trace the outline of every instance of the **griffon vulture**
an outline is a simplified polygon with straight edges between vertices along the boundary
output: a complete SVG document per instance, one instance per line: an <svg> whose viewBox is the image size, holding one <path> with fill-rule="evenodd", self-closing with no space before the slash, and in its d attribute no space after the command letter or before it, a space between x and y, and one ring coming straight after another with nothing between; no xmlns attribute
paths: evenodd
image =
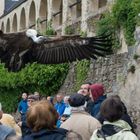
<svg viewBox="0 0 140 140"><path fill-rule="evenodd" d="M112 53L111 41L107 36L91 37L70 36L58 36L54 37L40 36L37 35L37 31L33 29L28 29L27 31L14 33L4 33L0 30L0 62L5 63L5 67L10 71L18 71L25 66L26 63L30 63L35 62L42 64L56 64L68 62L72 62L76 60L88 59L92 58L96 60L97 56L105 56L108 54Z"/></svg>

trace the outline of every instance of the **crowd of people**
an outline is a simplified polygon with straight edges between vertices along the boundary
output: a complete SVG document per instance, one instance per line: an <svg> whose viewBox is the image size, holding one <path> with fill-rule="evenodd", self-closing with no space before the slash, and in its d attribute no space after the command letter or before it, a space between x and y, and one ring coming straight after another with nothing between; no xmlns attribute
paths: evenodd
<svg viewBox="0 0 140 140"><path fill-rule="evenodd" d="M59 93L55 96L41 96L39 92L35 92L32 94L22 93L22 98L18 105L18 111L21 117L19 122L15 121L13 116L9 114L4 113L2 110L2 106L0 104L0 140L138 140L138 138L134 132L134 126L129 115L128 115L126 106L121 100L121 98L117 95L107 97L103 84L97 84L86 83L81 85L81 87L78 92L70 95L63 93Z"/></svg>

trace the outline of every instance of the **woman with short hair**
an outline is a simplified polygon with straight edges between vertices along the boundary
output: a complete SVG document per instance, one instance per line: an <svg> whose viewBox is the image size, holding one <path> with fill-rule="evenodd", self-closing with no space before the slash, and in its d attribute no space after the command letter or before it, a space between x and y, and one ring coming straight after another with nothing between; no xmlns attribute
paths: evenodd
<svg viewBox="0 0 140 140"><path fill-rule="evenodd" d="M25 136L24 140L32 140L36 139L41 140L62 140L66 137L66 133L69 132L65 129L60 128L56 128L56 123L58 119L59 116L55 109L49 102L45 101L39 101L37 102L32 104L32 105L27 113L27 125L31 128L32 132L30 135Z"/></svg>
<svg viewBox="0 0 140 140"><path fill-rule="evenodd" d="M123 120L121 120L121 118L124 113L124 108L123 108L121 100L119 100L116 98L111 98L111 97L104 100L104 101L101 105L100 112L101 110L101 115L103 116L106 121L105 120L101 128L101 129L96 130L94 131L92 136L90 140L138 140L138 139L134 133L132 133L130 125L125 121Z"/></svg>

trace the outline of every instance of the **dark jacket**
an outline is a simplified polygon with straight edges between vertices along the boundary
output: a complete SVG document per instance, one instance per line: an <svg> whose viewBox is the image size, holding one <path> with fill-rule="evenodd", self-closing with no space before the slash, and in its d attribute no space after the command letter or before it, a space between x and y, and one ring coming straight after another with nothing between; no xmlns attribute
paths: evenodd
<svg viewBox="0 0 140 140"><path fill-rule="evenodd" d="M42 130L38 132L34 133L31 134L24 137L23 140L64 140L66 137L66 133L67 135L68 130L61 128L57 128L53 130Z"/></svg>
<svg viewBox="0 0 140 140"><path fill-rule="evenodd" d="M127 122L130 126L132 128L132 132L134 132L134 125L130 117L127 112L127 109L124 103L122 101L123 110L124 108L124 113L121 118L121 120L123 120ZM97 117L95 118L99 120L102 125L105 120L103 116L102 116L100 112L94 117Z"/></svg>
<svg viewBox="0 0 140 140"><path fill-rule="evenodd" d="M22 114L22 121L21 119L22 123L21 129L22 133L22 137L27 136L25 135L31 134L31 129L27 126L26 119L26 113L24 114Z"/></svg>
<svg viewBox="0 0 140 140"><path fill-rule="evenodd" d="M94 117L97 117L95 116L99 113L101 104L106 98L106 95L102 95L104 96L101 96L94 102L92 107L91 112L90 114Z"/></svg>

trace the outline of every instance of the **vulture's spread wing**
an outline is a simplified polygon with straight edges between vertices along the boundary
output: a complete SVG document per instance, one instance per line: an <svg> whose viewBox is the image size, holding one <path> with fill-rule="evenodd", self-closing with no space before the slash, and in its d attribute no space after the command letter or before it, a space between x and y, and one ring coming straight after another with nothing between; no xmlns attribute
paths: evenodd
<svg viewBox="0 0 140 140"><path fill-rule="evenodd" d="M63 37L60 37L48 38L46 42L43 44L38 44L34 47L33 48L33 54L35 61L39 62L37 63L50 64L55 64L68 62L72 62L76 60L88 59L93 58L93 59L97 59L98 56L102 56L103 57L107 55L112 53L112 46L111 41L112 40L108 39L108 36L96 37L88 37L72 36L67 36Z"/></svg>
<svg viewBox="0 0 140 140"><path fill-rule="evenodd" d="M1 30L0 33L0 61L3 62L10 72L11 71L18 71L23 67L24 67L26 63L31 62L29 63L35 62L43 64L56 64L68 62L72 62L76 60L88 59L92 58L96 59L98 55L99 56L105 56L112 53L112 47L111 40L107 38L109 37L107 36L93 37L88 37L72 36L50 37L50 38L42 36L37 36L37 31L36 31L32 29L29 29L25 32L10 33L4 34Z"/></svg>

